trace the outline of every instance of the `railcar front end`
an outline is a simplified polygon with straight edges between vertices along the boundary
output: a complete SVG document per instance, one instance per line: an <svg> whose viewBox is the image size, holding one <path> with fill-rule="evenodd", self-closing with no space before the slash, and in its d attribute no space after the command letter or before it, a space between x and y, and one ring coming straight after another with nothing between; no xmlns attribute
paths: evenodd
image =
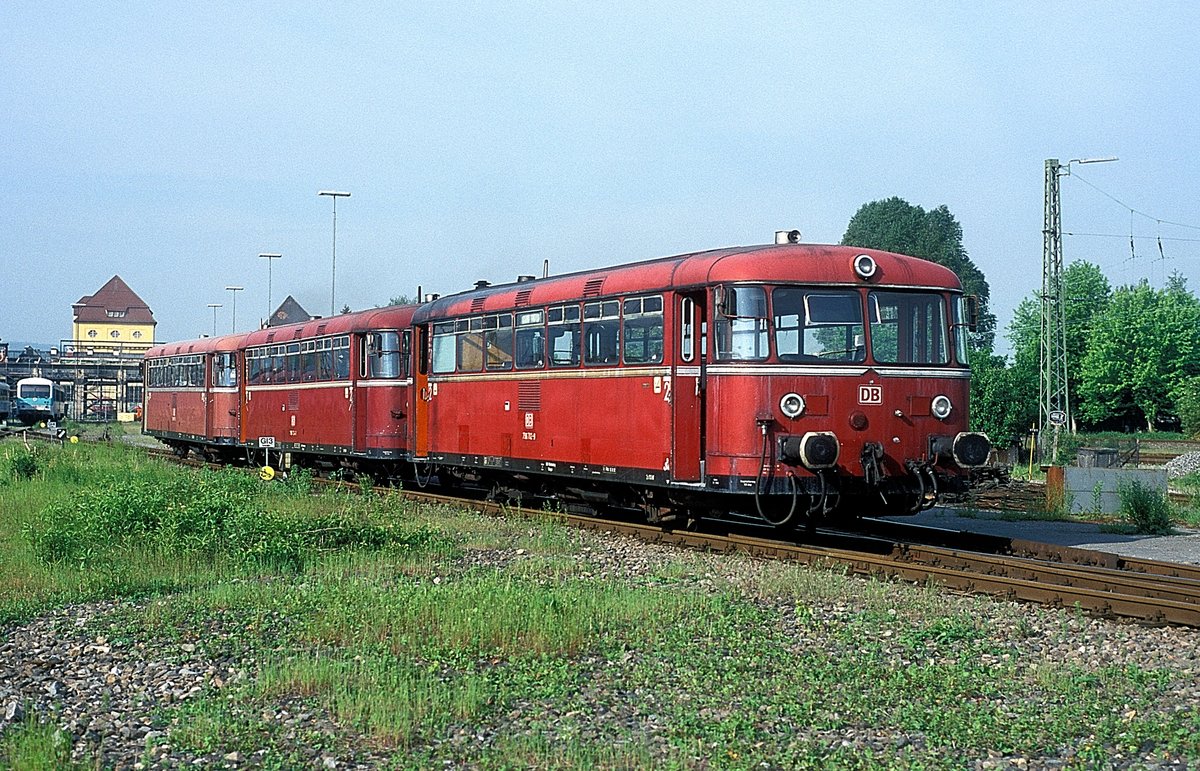
<svg viewBox="0 0 1200 771"><path fill-rule="evenodd" d="M777 526L838 516L914 513L937 502L943 493L962 489L968 470L986 463L991 449L986 436L967 430L970 372L967 366L967 332L972 323L973 303L953 286L899 284L872 280L881 273L873 255L861 254L844 260L846 276L843 281L795 282L741 280L719 284L712 289L713 358L706 371L707 447L705 489L753 501L752 511Z"/></svg>

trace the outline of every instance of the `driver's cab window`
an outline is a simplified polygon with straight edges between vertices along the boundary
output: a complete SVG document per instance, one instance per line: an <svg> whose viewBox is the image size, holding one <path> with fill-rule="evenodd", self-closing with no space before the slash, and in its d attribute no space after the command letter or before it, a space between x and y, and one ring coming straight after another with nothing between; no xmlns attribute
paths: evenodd
<svg viewBox="0 0 1200 771"><path fill-rule="evenodd" d="M781 287L774 290L772 295L777 354L781 362L864 362L866 355L862 302L862 296L856 291L822 291L793 287Z"/></svg>

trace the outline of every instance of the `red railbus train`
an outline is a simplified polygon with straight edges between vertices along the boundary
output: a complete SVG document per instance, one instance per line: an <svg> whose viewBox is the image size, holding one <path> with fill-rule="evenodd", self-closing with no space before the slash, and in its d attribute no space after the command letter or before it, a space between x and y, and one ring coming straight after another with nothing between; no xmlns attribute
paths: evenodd
<svg viewBox="0 0 1200 771"><path fill-rule="evenodd" d="M213 348L237 348L238 446L250 458L264 442L291 454L293 462L346 465L373 473L476 486L509 496L554 496L568 507L636 509L652 521L742 513L782 526L845 515L914 512L963 487L970 469L987 463L991 443L967 428L969 377L965 344L975 313L956 276L944 267L912 257L851 247L786 244L699 252L592 271L475 289L406 308L383 309L255 332ZM149 387L146 431L187 449L199 434L166 430L148 405L178 389ZM178 343L148 355L148 370L161 358L181 355ZM395 365L385 371L374 363L385 351ZM210 453L215 434L197 444Z"/></svg>

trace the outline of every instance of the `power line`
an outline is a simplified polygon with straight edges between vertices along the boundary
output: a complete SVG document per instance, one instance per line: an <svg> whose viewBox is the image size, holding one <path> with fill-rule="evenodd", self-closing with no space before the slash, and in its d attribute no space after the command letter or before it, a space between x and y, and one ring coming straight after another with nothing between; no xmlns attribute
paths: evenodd
<svg viewBox="0 0 1200 771"><path fill-rule="evenodd" d="M1098 233L1069 232L1064 232L1063 235L1082 237L1113 238L1125 239L1130 236L1126 234ZM1146 235L1144 236L1134 236L1135 239L1153 239L1162 241L1185 242L1200 242L1200 238L1168 237L1159 237Z"/></svg>
<svg viewBox="0 0 1200 771"><path fill-rule="evenodd" d="M1174 226L1200 231L1200 225L1195 225L1177 222L1157 217L1146 213L1128 205L1124 202L1090 182L1072 169L1071 177L1077 179L1127 210L1132 214L1136 214L1160 224L1168 224Z"/></svg>

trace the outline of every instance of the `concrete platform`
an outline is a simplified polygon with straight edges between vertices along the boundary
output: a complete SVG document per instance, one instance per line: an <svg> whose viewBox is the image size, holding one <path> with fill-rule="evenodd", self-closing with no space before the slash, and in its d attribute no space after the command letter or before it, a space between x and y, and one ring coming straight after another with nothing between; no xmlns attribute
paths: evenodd
<svg viewBox="0 0 1200 771"><path fill-rule="evenodd" d="M1099 524L1052 521L1028 520L1013 521L1002 519L997 512L974 512L969 516L963 516L955 509L938 507L911 517L888 517L893 521L910 523L953 530L966 530L1013 538L1017 538L1114 553L1124 556L1181 563L1200 564L1200 530L1176 528L1175 534L1167 536L1131 535L1102 532Z"/></svg>

